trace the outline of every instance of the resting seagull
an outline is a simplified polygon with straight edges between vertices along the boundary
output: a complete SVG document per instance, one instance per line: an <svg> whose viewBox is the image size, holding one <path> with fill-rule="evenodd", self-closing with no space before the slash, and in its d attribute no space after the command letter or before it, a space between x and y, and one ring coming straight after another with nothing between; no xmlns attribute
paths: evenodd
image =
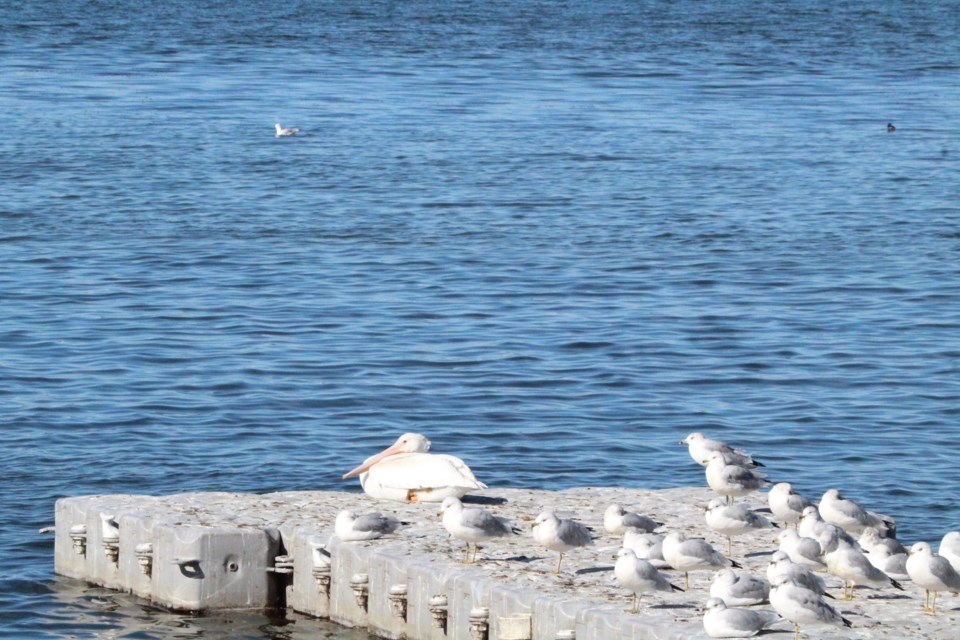
<svg viewBox="0 0 960 640"><path fill-rule="evenodd" d="M360 541L371 540L396 531L402 523L396 517L376 513L372 513L359 516L353 511L345 510L339 513L335 522L335 534L341 541Z"/></svg>
<svg viewBox="0 0 960 640"><path fill-rule="evenodd" d="M712 638L742 638L754 636L767 627L781 620L780 616L773 612L762 610L753 610L738 608L728 608L723 599L712 597L705 603L706 610L703 620L703 626L708 636Z"/></svg>

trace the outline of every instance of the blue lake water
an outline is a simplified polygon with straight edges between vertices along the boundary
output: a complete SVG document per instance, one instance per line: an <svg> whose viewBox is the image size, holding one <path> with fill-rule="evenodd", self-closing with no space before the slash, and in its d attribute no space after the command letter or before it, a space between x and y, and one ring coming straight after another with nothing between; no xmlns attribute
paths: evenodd
<svg viewBox="0 0 960 640"><path fill-rule="evenodd" d="M186 618L52 576L52 540L35 532L52 522L56 497L101 492L256 491L357 488L339 475L407 430L427 433L436 451L456 453L490 486L697 486L704 476L676 441L695 429L743 446L765 462L771 475L814 497L832 486L898 519L901 538L935 541L960 522L960 4L901 2L503 2L243 2L208 7L188 2L2 2L0 9L0 418L5 444L0 453L0 637L140 638L352 636L316 622L255 616ZM274 139L274 122L302 129L296 138Z"/></svg>

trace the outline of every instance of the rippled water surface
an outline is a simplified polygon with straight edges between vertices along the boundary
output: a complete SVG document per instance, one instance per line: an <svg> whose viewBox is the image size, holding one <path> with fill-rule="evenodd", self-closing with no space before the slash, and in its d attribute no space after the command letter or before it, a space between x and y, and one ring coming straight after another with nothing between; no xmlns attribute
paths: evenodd
<svg viewBox="0 0 960 640"><path fill-rule="evenodd" d="M131 599L52 577L52 541L35 533L52 522L55 497L100 492L255 491L356 488L338 476L403 431L425 432L438 451L458 453L489 485L558 488L581 485L694 486L704 478L676 441L694 429L743 445L766 463L771 475L814 497L833 486L899 519L901 538L934 540L959 526L960 434L960 5L955 2L641 2L619 3L457 2L363 3L19 2L0 1L0 415L4 437L0 499L0 637L212 637L289 638L336 632L314 621L256 616L193 618L163 614ZM302 128L296 139L274 139L273 122Z"/></svg>

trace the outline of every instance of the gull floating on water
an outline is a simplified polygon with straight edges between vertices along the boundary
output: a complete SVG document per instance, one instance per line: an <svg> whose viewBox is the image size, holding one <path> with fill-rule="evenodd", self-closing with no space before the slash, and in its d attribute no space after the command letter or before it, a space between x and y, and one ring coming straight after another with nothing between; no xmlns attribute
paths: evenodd
<svg viewBox="0 0 960 640"><path fill-rule="evenodd" d="M406 433L398 438L394 444L378 454L367 459L361 465L342 476L347 478L359 475L361 485L366 493L374 498L407 502L441 502L448 496L460 497L473 490L487 488L484 484L478 481L467 465L459 458L448 455L429 454L430 442L422 434Z"/></svg>
<svg viewBox="0 0 960 640"><path fill-rule="evenodd" d="M855 585L874 585L878 586L891 585L898 589L903 590L901 585L882 571L874 566L860 550L841 538L836 531L826 531L821 536L819 540L823 551L822 556L827 565L828 571L844 581L844 599L853 599ZM849 582L849 594L847 590Z"/></svg>
<svg viewBox="0 0 960 640"><path fill-rule="evenodd" d="M834 598L827 593L824 580L815 574L804 565L793 562L785 552L777 551L773 555L767 569L767 579L771 584L782 578L788 578L800 585L822 596Z"/></svg>
<svg viewBox="0 0 960 640"><path fill-rule="evenodd" d="M960 576L947 559L934 553L927 542L918 542L911 547L906 565L907 572L914 583L924 588L926 596L924 610L935 613L936 601L938 592L945 591L956 593L960 592ZM932 607L929 601L931 591L933 595Z"/></svg>
<svg viewBox="0 0 960 640"><path fill-rule="evenodd" d="M663 557L662 546L664 535L655 533L645 533L630 529L625 531L623 541L623 547L632 549L639 558L647 560L655 567L659 569L669 568L670 566Z"/></svg>
<svg viewBox="0 0 960 640"><path fill-rule="evenodd" d="M726 463L722 453L714 451L708 454L704 461L706 465L705 473L707 482L710 488L731 502L737 497L744 496L769 484L764 474L740 465Z"/></svg>
<svg viewBox="0 0 960 640"><path fill-rule="evenodd" d="M689 539L681 532L672 532L665 537L662 543L662 550L664 558L674 569L685 573L685 588L689 588L689 572L697 570L720 569L732 566L741 568L739 564L725 557L706 541L698 538Z"/></svg>
<svg viewBox="0 0 960 640"><path fill-rule="evenodd" d="M619 584L633 593L633 607L627 611L634 614L639 612L639 594L657 591L683 591L679 586L674 585L650 563L644 559L638 558L632 549L622 548L617 552L617 559L614 569L614 574Z"/></svg>
<svg viewBox="0 0 960 640"><path fill-rule="evenodd" d="M793 530L784 530L775 539L779 544L779 551L785 553L793 562L814 570L826 569L826 565L821 558L822 552L822 547L817 539L802 536Z"/></svg>
<svg viewBox="0 0 960 640"><path fill-rule="evenodd" d="M728 607L723 599L712 597L705 604L706 611L703 620L704 630L710 638L743 638L755 636L762 630L780 621L781 617L773 612L762 610L753 610Z"/></svg>
<svg viewBox="0 0 960 640"><path fill-rule="evenodd" d="M475 562L478 549L478 543L520 532L513 528L508 520L497 517L478 507L465 507L458 498L452 496L445 498L441 506L442 522L445 529L453 536L465 542L467 555L465 562ZM474 545L473 560L470 559L470 543Z"/></svg>
<svg viewBox="0 0 960 640"><path fill-rule="evenodd" d="M727 554L732 556L732 537L766 528L771 528L776 526L767 519L751 510L745 503L726 505L719 499L713 499L709 503L705 513L706 522L709 528L727 538L728 543Z"/></svg>
<svg viewBox="0 0 960 640"><path fill-rule="evenodd" d="M781 577L771 586L770 599L771 604L778 614L795 624L795 640L799 637L800 625L823 624L851 627L851 622L843 617L831 606L822 599L820 595L798 584L789 578Z"/></svg>
<svg viewBox="0 0 960 640"><path fill-rule="evenodd" d="M785 528L788 524L798 524L801 518L804 509L812 504L809 500L794 492L791 484L786 482L774 485L768 493L768 500L770 508L775 518L784 523Z"/></svg>
<svg viewBox="0 0 960 640"><path fill-rule="evenodd" d="M647 533L652 532L663 524L658 522L650 518L636 513L626 511L619 504L612 504L607 507L604 514L603 523L605 531L609 534L616 535L623 535L627 529L631 529Z"/></svg>
<svg viewBox="0 0 960 640"><path fill-rule="evenodd" d="M748 467L765 466L751 458L749 454L742 450L733 448L721 441L706 438L703 433L695 432L690 434L679 443L688 445L688 451L692 459L699 464L705 466L710 453L716 452L721 453L727 463Z"/></svg>
<svg viewBox="0 0 960 640"><path fill-rule="evenodd" d="M402 523L396 517L376 513L372 513L359 516L354 512L349 510L339 512L335 522L335 534L341 541L358 541L371 540L396 531Z"/></svg>
<svg viewBox="0 0 960 640"><path fill-rule="evenodd" d="M938 551L939 555L947 559L956 571L960 574L960 531L951 531L944 536L939 544Z"/></svg>
<svg viewBox="0 0 960 640"><path fill-rule="evenodd" d="M892 518L873 513L868 511L855 501L843 498L837 489L830 489L824 493L818 507L821 516L826 522L837 525L853 535L860 535L865 527L875 527L881 535L886 536L895 529L895 523Z"/></svg>
<svg viewBox="0 0 960 640"><path fill-rule="evenodd" d="M294 127L288 128L283 128L279 123L275 123L275 137L280 137L295 136L299 131L299 129Z"/></svg>
<svg viewBox="0 0 960 640"><path fill-rule="evenodd" d="M716 572L709 591L711 598L718 598L731 606L743 606L759 604L765 601L769 597L770 584L767 580L753 576L746 572L729 568Z"/></svg>
<svg viewBox="0 0 960 640"><path fill-rule="evenodd" d="M533 524L533 536L535 541L549 550L559 552L558 564L555 573L559 573L564 553L573 549L593 545L593 540L589 529L576 521L567 519L560 519L551 511L545 511L538 515Z"/></svg>

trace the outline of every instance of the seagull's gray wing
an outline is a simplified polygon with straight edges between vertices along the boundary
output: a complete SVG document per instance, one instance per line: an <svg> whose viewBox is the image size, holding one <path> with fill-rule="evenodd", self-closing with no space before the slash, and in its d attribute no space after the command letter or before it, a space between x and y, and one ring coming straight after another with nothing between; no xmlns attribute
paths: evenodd
<svg viewBox="0 0 960 640"><path fill-rule="evenodd" d="M372 513L359 516L354 522L353 529L360 532L368 532L391 533L395 531L399 528L400 524L399 520L390 516L386 516L379 513Z"/></svg>
<svg viewBox="0 0 960 640"><path fill-rule="evenodd" d="M489 536L504 536L511 533L511 528L506 521L491 514L483 509L471 507L463 510L462 515L462 522L464 526L476 529Z"/></svg>
<svg viewBox="0 0 960 640"><path fill-rule="evenodd" d="M632 528L644 531L650 533L662 524L658 523L650 518L634 513L626 513L622 519L623 525L628 528Z"/></svg>
<svg viewBox="0 0 960 640"><path fill-rule="evenodd" d="M584 526L572 520L561 520L558 526L558 538L567 544L575 546L588 546L593 544L593 539L588 529Z"/></svg>

